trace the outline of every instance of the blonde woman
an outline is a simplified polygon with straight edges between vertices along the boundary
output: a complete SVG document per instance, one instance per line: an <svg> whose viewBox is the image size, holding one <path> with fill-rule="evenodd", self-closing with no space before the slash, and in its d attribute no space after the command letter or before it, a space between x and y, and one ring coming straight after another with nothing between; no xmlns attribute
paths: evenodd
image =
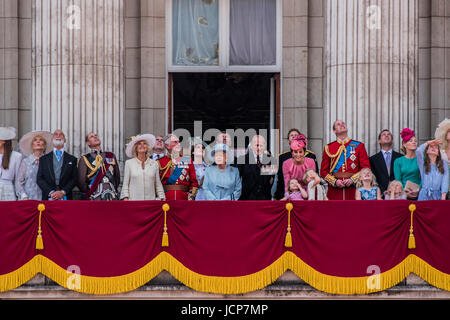
<svg viewBox="0 0 450 320"><path fill-rule="evenodd" d="M19 144L20 149L24 157L19 170L18 177L15 182L17 198L20 200L42 200L42 192L40 188L37 184L37 174L39 166L39 159L45 154L52 151L52 133L45 131L33 131L25 135L20 139Z"/></svg>
<svg viewBox="0 0 450 320"><path fill-rule="evenodd" d="M157 162L150 158L152 153L152 149L155 144L156 140L154 136L150 134L144 134L132 138L131 142L127 145L126 154L130 159L125 162L125 168L124 179L120 198L123 200L165 200L164 190L159 177L159 166Z"/></svg>

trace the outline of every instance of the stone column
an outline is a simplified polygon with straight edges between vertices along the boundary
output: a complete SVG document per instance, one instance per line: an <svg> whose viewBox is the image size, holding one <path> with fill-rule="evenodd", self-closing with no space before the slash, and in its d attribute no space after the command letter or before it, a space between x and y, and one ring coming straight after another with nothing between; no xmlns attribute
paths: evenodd
<svg viewBox="0 0 450 320"><path fill-rule="evenodd" d="M140 74L141 78L140 125L142 133L151 133L157 135L164 135L166 132L166 121L168 117L166 113L166 36L166 22L165 18L166 12L166 0L141 0L141 44L140 53L141 65Z"/></svg>
<svg viewBox="0 0 450 320"><path fill-rule="evenodd" d="M18 129L19 122L18 117L19 94L18 93L19 67L18 65L19 55L18 17L18 5L17 1L0 0L0 126L12 126Z"/></svg>
<svg viewBox="0 0 450 320"><path fill-rule="evenodd" d="M114 151L120 160L124 160L124 139L123 120L124 116L123 33L124 27L123 0L60 0L56 1L46 0L33 0L32 33L33 50L32 63L32 87L33 123L35 129L53 130L60 128L65 132L68 141L67 150L77 156L86 151L84 136L91 131L97 132L102 140L103 150Z"/></svg>
<svg viewBox="0 0 450 320"><path fill-rule="evenodd" d="M417 0L327 0L326 27L326 56L325 60L326 86L324 93L324 123L325 143L335 139L331 127L336 118L347 122L350 136L365 143L369 154L374 154L379 148L377 140L378 133L385 127L393 132L395 141L394 148L398 149L400 141L399 133L403 127L417 128L417 97L418 5Z"/></svg>
<svg viewBox="0 0 450 320"><path fill-rule="evenodd" d="M431 3L431 46L430 50L431 56L430 80L431 80L430 94L431 112L431 137L434 138L435 129L440 122L446 118L450 118L450 1L446 0L433 0Z"/></svg>
<svg viewBox="0 0 450 320"><path fill-rule="evenodd" d="M283 61L282 86L282 103L283 107L282 118L282 125L283 131L279 133L282 135L283 143L281 147L281 151L285 150L289 148L287 141L287 133L290 128L297 128L308 137L308 112L307 108L308 84L308 0L283 0Z"/></svg>

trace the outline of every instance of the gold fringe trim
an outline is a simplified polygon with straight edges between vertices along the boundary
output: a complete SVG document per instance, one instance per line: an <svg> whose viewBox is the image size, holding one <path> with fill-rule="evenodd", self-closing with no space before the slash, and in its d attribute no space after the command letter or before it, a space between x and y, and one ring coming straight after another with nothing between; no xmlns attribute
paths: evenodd
<svg viewBox="0 0 450 320"><path fill-rule="evenodd" d="M450 274L446 274L430 266L427 262L412 254L396 266L389 270L376 275L371 275L364 277L337 277L324 274L315 270L291 252L286 252L278 259L269 266L258 272L244 276L236 277L225 277L207 276L199 274L190 270L167 252L162 252L154 259L139 270L125 275L114 277L94 277L72 274L47 258L41 255L36 256L22 267L10 273L0 276L0 292L12 290L27 282L37 273L42 273L63 287L75 291L88 294L106 295L132 291L142 286L158 275L161 271L166 270L182 283L197 291L220 294L241 294L262 289L277 280L288 269L292 270L295 274L317 290L332 294L367 294L382 291L394 286L406 278L410 273L414 273L435 287L445 290L450 291ZM374 286L371 281L378 277Z"/></svg>
<svg viewBox="0 0 450 320"><path fill-rule="evenodd" d="M35 256L28 262L18 269L14 271L4 275L0 275L0 292L10 291L18 287L27 282L35 276L41 269L41 260L39 256Z"/></svg>

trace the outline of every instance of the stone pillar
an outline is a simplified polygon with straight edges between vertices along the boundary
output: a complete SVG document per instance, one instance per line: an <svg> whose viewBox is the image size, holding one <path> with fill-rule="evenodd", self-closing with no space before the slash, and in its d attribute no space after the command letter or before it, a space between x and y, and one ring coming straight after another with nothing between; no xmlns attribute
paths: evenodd
<svg viewBox="0 0 450 320"><path fill-rule="evenodd" d="M0 0L0 126L14 126L17 130L19 125L18 116L19 95L18 92L19 67L18 63L19 59L19 53L18 16L18 2L10 0Z"/></svg>
<svg viewBox="0 0 450 320"><path fill-rule="evenodd" d="M166 132L166 122L167 118L166 111L166 36L165 26L166 4L165 0L141 0L141 53L140 51L141 67L140 71L141 79L141 97L140 124L142 133L151 133L157 135L164 135Z"/></svg>
<svg viewBox="0 0 450 320"><path fill-rule="evenodd" d="M325 16L326 0L309 0L308 35L308 148L316 153L317 158L321 159L323 150L324 136L324 121L323 92L325 79L324 64L325 40Z"/></svg>
<svg viewBox="0 0 450 320"><path fill-rule="evenodd" d="M34 129L54 130L60 127L65 133L68 141L67 150L77 156L86 151L84 136L91 131L98 133L102 140L103 150L114 151L120 160L124 159L123 113L124 109L123 40L124 27L123 0L91 0L87 1L77 0L33 0L32 35L33 48L32 67L32 83L33 95L32 100Z"/></svg>
<svg viewBox="0 0 450 320"><path fill-rule="evenodd" d="M308 84L308 0L283 0L283 58L282 89L282 125L283 131L279 133L282 135L283 141L281 151L288 149L287 136L288 129L297 128L303 133L308 136L308 112L307 108Z"/></svg>
<svg viewBox="0 0 450 320"><path fill-rule="evenodd" d="M431 11L431 1L419 0L419 31L418 66L418 117L419 123L418 134L419 142L423 143L431 138L431 59L431 17L430 19Z"/></svg>
<svg viewBox="0 0 450 320"><path fill-rule="evenodd" d="M141 87L140 74L141 64L140 60L141 32L141 0L125 0L124 2L125 10L125 33L124 37L125 53L125 108L124 131L125 140L128 141L129 138L136 135L141 132L140 128L141 120L140 110L141 104Z"/></svg>
<svg viewBox="0 0 450 320"><path fill-rule="evenodd" d="M431 3L431 66L430 74L431 82L430 92L431 114L431 137L434 137L435 130L438 124L445 118L450 118L450 1L446 0L433 0Z"/></svg>
<svg viewBox="0 0 450 320"><path fill-rule="evenodd" d="M19 137L32 130L33 126L32 119L32 66L31 62L32 60L32 0L18 0L19 12L19 55L18 59L19 63L18 102L19 113L18 117L19 125Z"/></svg>
<svg viewBox="0 0 450 320"><path fill-rule="evenodd" d="M331 128L335 119L341 119L347 122L350 136L365 143L369 154L374 154L379 148L377 141L378 133L385 128L390 129L394 135L394 148L398 149L400 141L399 133L403 127L417 128L417 89L418 7L417 0L327 0L326 25L326 56L325 60L326 86L324 93L324 123L325 143L336 139Z"/></svg>

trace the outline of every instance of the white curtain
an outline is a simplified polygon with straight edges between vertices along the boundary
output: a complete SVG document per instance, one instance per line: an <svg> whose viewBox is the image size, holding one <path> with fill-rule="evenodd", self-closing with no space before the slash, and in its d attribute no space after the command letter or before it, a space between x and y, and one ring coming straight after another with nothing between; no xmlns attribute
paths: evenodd
<svg viewBox="0 0 450 320"><path fill-rule="evenodd" d="M219 17L218 0L173 0L173 65L219 65L219 25L218 27Z"/></svg>
<svg viewBox="0 0 450 320"><path fill-rule="evenodd" d="M276 0L231 0L230 25L230 65L276 65Z"/></svg>

